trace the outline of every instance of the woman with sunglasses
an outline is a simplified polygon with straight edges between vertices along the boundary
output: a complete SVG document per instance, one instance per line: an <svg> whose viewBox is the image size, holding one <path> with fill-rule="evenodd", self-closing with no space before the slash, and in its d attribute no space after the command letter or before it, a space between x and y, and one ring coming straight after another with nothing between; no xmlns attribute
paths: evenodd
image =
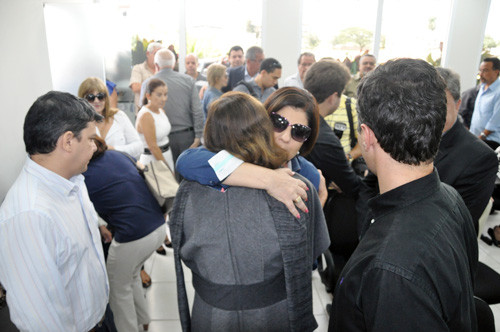
<svg viewBox="0 0 500 332"><path fill-rule="evenodd" d="M183 331L313 331L317 326L312 310L311 267L315 258L328 248L329 241L321 205L315 189L308 190L305 200L306 208L309 212L294 218L280 202L267 195L266 191L234 186L222 192L193 181L182 181L170 217L170 224L176 269L179 307ZM215 153L224 150L246 162L272 169L280 168L289 158L289 153L276 144L270 119L261 103L247 94L233 91L225 94L211 105L204 130L204 141L208 150ZM190 318L183 276L181 260L191 269L195 295ZM307 183L306 189L312 188L311 183L300 176Z"/></svg>
<svg viewBox="0 0 500 332"><path fill-rule="evenodd" d="M81 84L78 91L78 96L87 100L94 107L95 111L103 116L105 120L97 125L100 137L104 139L110 150L116 150L128 153L135 158L139 157L143 149L143 146L135 129L128 117L123 111L110 107L110 100L106 84L100 79L95 77L91 77L84 80Z"/></svg>
<svg viewBox="0 0 500 332"><path fill-rule="evenodd" d="M306 198L305 183L290 176L295 172L300 174L309 180L318 191L322 206L326 202L327 192L323 177L318 169L304 158L312 149L316 141L319 129L319 113L317 104L313 96L305 90L291 87L286 87L276 91L269 97L264 105L272 121L274 136L277 144L287 152L288 158L282 169L272 170L240 161L223 150L218 155L203 148L189 149L182 153L177 161L177 171L186 179L196 181L202 184L216 187L241 186L266 190L269 194L285 204L293 215L298 216L297 207L305 212L305 204L300 200Z"/></svg>

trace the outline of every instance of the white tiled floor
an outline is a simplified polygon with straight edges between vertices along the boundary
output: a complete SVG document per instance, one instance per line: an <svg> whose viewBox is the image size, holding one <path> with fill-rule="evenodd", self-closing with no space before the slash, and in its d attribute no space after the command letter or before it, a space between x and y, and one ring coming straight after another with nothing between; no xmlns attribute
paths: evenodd
<svg viewBox="0 0 500 332"><path fill-rule="evenodd" d="M154 253L145 265L145 269L151 276L153 282L151 287L146 290L146 297L150 306L150 310L152 321L150 325L149 331L153 332L166 331L176 332L181 330L177 305L175 275L173 256L173 251L169 249L166 256L159 255ZM313 275L313 311L319 326L316 331L321 332L327 331L329 318L325 308L332 300L332 296L326 292L316 271ZM479 241L479 260L488 265L500 274L500 248L489 246L482 241ZM191 284L191 277L190 270L185 267L184 270L189 301L192 303L194 295L194 290ZM500 211L490 215L484 229L484 234L488 228L496 225L500 225ZM490 306L495 316L496 329L500 332L500 304Z"/></svg>

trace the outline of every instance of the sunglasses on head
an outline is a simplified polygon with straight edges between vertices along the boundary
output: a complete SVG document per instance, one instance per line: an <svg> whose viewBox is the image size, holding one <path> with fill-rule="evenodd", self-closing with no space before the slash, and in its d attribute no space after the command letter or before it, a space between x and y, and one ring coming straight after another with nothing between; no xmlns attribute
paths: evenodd
<svg viewBox="0 0 500 332"><path fill-rule="evenodd" d="M87 94L85 97L86 100L90 102L94 102L95 98L97 98L101 101L105 99L105 97L106 97L104 93L99 93L95 95L93 94Z"/></svg>
<svg viewBox="0 0 500 332"><path fill-rule="evenodd" d="M291 135L293 139L299 142L305 142L309 137L312 131L310 127L300 124L295 124L291 125L287 119L276 113L272 112L270 115L271 120L274 127L275 132L282 133L289 125L291 128Z"/></svg>

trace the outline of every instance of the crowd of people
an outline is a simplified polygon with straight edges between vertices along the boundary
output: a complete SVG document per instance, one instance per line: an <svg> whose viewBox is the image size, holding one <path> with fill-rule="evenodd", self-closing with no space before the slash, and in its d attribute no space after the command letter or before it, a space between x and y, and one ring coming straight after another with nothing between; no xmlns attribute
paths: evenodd
<svg viewBox="0 0 500 332"><path fill-rule="evenodd" d="M334 295L330 310L329 331L480 331L483 323L476 313L485 296L477 290L485 267L478 262L478 233L495 185L498 161L494 151L500 144L500 60L486 57L480 65L481 85L465 93L461 104L460 78L452 69L436 68L419 59L396 59L377 66L375 56L365 53L359 60L359 72L353 76L344 64L330 58L317 59L309 51L299 55L297 72L284 80L283 88L278 86L283 67L277 59L265 57L262 47L232 47L228 53L229 67L216 63L209 65L206 77L197 70L199 60L193 53L185 56L186 73L175 71L177 56L157 42L147 46L146 61L133 67L129 87L135 94L135 125L124 112L116 108L115 87L93 76L82 81L77 96L53 90L38 98L26 114L23 137L28 155L23 168L0 208L0 281L5 288L12 321L21 331L100 331L106 319L118 332L147 330L150 318L142 287L149 286L143 263L166 242L173 246L177 282L178 308L183 331L312 331L317 328L312 307L312 270L333 268L334 274L323 282ZM164 213L138 170L154 161L165 162L181 183L171 209ZM187 301L183 264L193 272L194 304ZM321 255L332 256L333 266L325 267Z"/></svg>

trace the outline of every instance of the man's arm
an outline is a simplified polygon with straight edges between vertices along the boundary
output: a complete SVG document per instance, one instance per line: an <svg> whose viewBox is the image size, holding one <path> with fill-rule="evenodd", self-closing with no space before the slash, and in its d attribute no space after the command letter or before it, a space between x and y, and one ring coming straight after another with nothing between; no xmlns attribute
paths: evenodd
<svg viewBox="0 0 500 332"><path fill-rule="evenodd" d="M204 122L204 116L201 103L198 94L198 93L195 85L193 81L191 89L191 97L190 106L191 116L195 133L195 140L191 147L196 147L199 145L199 141L203 134Z"/></svg>
<svg viewBox="0 0 500 332"><path fill-rule="evenodd" d="M18 328L23 331L77 331L74 317L65 287L66 281L60 272L58 265L58 253L61 247L67 243L66 239L60 238L61 230L48 217L32 211L27 211L16 215L9 223L4 223L0 229L0 279L6 288L11 318Z"/></svg>

